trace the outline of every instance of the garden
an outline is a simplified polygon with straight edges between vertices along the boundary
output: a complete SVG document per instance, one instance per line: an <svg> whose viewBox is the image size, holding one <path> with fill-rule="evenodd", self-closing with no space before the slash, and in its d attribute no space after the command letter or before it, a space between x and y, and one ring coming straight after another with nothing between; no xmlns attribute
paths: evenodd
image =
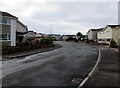
<svg viewBox="0 0 120 88"><path fill-rule="evenodd" d="M2 47L2 54L8 54L18 52L27 51L35 49L46 48L53 47L54 46L53 41L52 39L47 37L43 37L43 38L31 40L31 39L24 40L20 43L16 45L18 46L13 47L9 46L5 47Z"/></svg>

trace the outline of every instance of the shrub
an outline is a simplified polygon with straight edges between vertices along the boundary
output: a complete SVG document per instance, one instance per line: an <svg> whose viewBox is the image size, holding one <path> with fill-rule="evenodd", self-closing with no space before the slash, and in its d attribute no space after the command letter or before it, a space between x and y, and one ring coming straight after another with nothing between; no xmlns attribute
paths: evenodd
<svg viewBox="0 0 120 88"><path fill-rule="evenodd" d="M25 40L31 41L35 39L34 37L30 37Z"/></svg>
<svg viewBox="0 0 120 88"><path fill-rule="evenodd" d="M73 38L71 37L69 37L68 40L73 40Z"/></svg>
<svg viewBox="0 0 120 88"><path fill-rule="evenodd" d="M111 40L110 47L116 47L116 42L113 40Z"/></svg>
<svg viewBox="0 0 120 88"><path fill-rule="evenodd" d="M86 40L86 43L89 44L89 40Z"/></svg>
<svg viewBox="0 0 120 88"><path fill-rule="evenodd" d="M119 45L118 49L119 55L120 53L120 47Z"/></svg>
<svg viewBox="0 0 120 88"><path fill-rule="evenodd" d="M39 45L40 41L39 39L34 39L33 41L32 39L32 44L35 45Z"/></svg>
<svg viewBox="0 0 120 88"><path fill-rule="evenodd" d="M74 40L74 42L78 42L78 40Z"/></svg>
<svg viewBox="0 0 120 88"><path fill-rule="evenodd" d="M22 42L22 46L27 46L31 45L31 41L27 40L23 40Z"/></svg>
<svg viewBox="0 0 120 88"><path fill-rule="evenodd" d="M40 44L44 44L48 45L53 43L53 40L51 38L45 37L46 38L42 38L40 41Z"/></svg>
<svg viewBox="0 0 120 88"><path fill-rule="evenodd" d="M95 42L93 40L89 40L89 42Z"/></svg>

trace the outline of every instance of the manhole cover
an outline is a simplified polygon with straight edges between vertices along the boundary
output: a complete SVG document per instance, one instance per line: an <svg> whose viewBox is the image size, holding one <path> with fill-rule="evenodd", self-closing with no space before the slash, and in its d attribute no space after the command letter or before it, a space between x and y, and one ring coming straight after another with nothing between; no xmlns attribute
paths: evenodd
<svg viewBox="0 0 120 88"><path fill-rule="evenodd" d="M81 83L83 79L79 78L73 78L72 81L72 83L79 84Z"/></svg>

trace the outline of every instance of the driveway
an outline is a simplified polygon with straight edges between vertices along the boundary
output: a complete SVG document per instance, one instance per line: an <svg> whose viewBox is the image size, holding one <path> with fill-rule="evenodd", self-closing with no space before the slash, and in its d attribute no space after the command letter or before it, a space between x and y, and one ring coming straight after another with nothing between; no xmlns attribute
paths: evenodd
<svg viewBox="0 0 120 88"><path fill-rule="evenodd" d="M63 46L63 47L58 49L47 52L35 54L33 55L21 58L16 58L12 60L6 61L5 60L2 64L3 73L2 71L3 79L2 85L5 86L45 86L73 86L77 87L79 84L87 75L91 70L95 64L97 60L98 52L98 50L92 46L84 44L81 44L73 42L68 42L58 41L55 43L57 43Z"/></svg>

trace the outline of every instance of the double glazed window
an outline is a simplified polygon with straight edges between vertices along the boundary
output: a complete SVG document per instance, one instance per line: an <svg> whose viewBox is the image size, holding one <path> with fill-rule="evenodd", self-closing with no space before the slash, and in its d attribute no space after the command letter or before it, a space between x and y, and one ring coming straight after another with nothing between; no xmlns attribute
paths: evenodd
<svg viewBox="0 0 120 88"><path fill-rule="evenodd" d="M11 20L7 18L6 18L2 17L4 18L0 18L0 23L5 24L11 25L9 24L11 24Z"/></svg>
<svg viewBox="0 0 120 88"><path fill-rule="evenodd" d="M108 29L106 32L110 32Z"/></svg>
<svg viewBox="0 0 120 88"><path fill-rule="evenodd" d="M10 40L10 34L0 34L0 40Z"/></svg>
<svg viewBox="0 0 120 88"><path fill-rule="evenodd" d="M107 39L108 42L110 42L110 39Z"/></svg>

